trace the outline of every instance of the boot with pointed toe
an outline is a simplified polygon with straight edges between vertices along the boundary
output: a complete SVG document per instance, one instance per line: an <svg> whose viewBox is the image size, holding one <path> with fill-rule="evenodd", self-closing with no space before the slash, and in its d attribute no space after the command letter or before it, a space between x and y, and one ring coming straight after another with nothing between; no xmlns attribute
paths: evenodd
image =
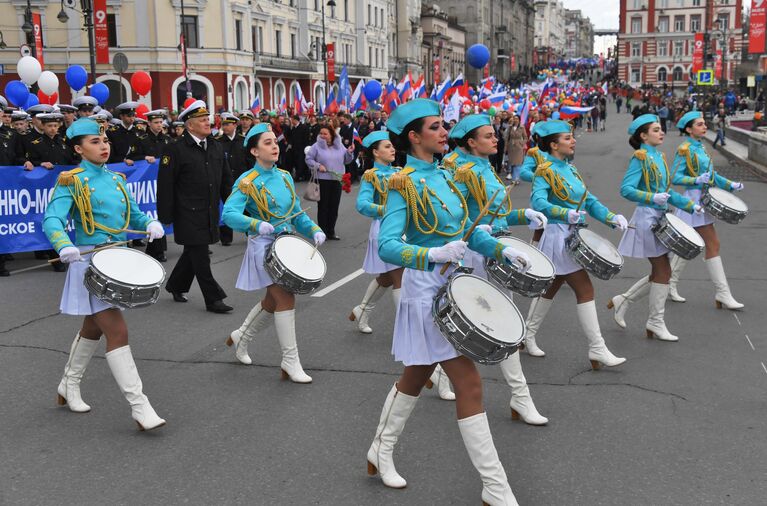
<svg viewBox="0 0 767 506"><path fill-rule="evenodd" d="M268 318L271 314L262 308L261 303L258 303L249 313L240 328L233 331L226 341L226 346L235 346L235 357L242 363L246 365L253 364L248 352L248 347L259 331L263 329L266 325Z"/></svg>
<svg viewBox="0 0 767 506"><path fill-rule="evenodd" d="M588 302L577 305L577 314L584 333L587 338L589 346L588 357L594 370L599 369L601 365L609 367L613 367L624 363L627 359L614 356L607 347L601 333L595 304L593 300Z"/></svg>
<svg viewBox="0 0 767 506"><path fill-rule="evenodd" d="M295 310L274 312L275 324L277 335L282 353L281 372L283 379L288 379L295 383L312 383L312 378L304 372L299 357L297 348L295 326Z"/></svg>
<svg viewBox="0 0 767 506"><path fill-rule="evenodd" d="M369 334L373 332L372 328L369 325L369 318L377 302L383 295L387 289L379 284L375 278L370 283L362 300L359 306L354 307L349 317L351 321L357 321L358 330L362 333Z"/></svg>
<svg viewBox="0 0 767 506"><path fill-rule="evenodd" d="M530 425L545 425L549 419L539 414L537 410L531 396L522 368L518 351L499 364L507 383L511 388L512 394L510 403L511 415L513 420L521 419L526 423Z"/></svg>
<svg viewBox="0 0 767 506"><path fill-rule="evenodd" d="M71 346L68 360L65 366L64 374L57 388L57 403L60 405L67 405L71 412L83 413L91 411L91 407L82 400L80 390L80 386L81 380L94 352L98 346L100 340L93 340L82 338L78 332Z"/></svg>
<svg viewBox="0 0 767 506"><path fill-rule="evenodd" d="M679 294L677 289L679 278L688 261L676 255L671 255L670 263L672 272L669 282L669 297L672 301L682 303L686 302L686 298L685 298Z"/></svg>
<svg viewBox="0 0 767 506"><path fill-rule="evenodd" d="M449 379L440 365L438 364L429 379L432 384L437 386L437 391L441 400L454 401L455 399L455 395L451 389L450 383Z"/></svg>
<svg viewBox="0 0 767 506"><path fill-rule="evenodd" d="M543 297L538 297L532 301L528 314L526 322L527 331L525 337L525 349L528 355L536 357L545 357L545 352L537 346L536 336L541 324L545 318L553 303L553 299L547 299Z"/></svg>
<svg viewBox="0 0 767 506"><path fill-rule="evenodd" d="M647 337L654 337L659 340L663 341L674 342L678 341L678 337L670 333L665 324L664 314L665 312L665 305L668 295L669 285L656 283L650 283L649 306L649 317L646 324Z"/></svg>
<svg viewBox="0 0 767 506"><path fill-rule="evenodd" d="M614 297L608 302L607 307L614 310L614 319L620 328L626 328L625 315L630 305L644 297L649 293L649 277L646 276L630 287L628 291Z"/></svg>
<svg viewBox="0 0 767 506"><path fill-rule="evenodd" d="M716 308L720 309L724 308L734 310L740 309L745 306L736 300L731 294L727 279L725 274L720 256L704 260L710 276L716 290L715 299Z"/></svg>
<svg viewBox="0 0 767 506"><path fill-rule="evenodd" d="M165 425L166 421L158 416L143 391L143 385L138 373L130 348L128 345L109 351L105 356L110 369L120 389L131 406L132 416L141 431L151 430Z"/></svg>

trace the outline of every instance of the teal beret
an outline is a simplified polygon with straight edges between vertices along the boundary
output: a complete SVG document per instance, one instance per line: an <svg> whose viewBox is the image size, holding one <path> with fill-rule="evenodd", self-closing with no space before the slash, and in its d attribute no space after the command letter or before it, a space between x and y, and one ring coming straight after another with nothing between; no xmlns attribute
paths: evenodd
<svg viewBox="0 0 767 506"><path fill-rule="evenodd" d="M544 122L539 127L536 123L535 128L536 133L541 137L545 137L556 134L565 133L572 133L572 126L568 122L560 120L549 120Z"/></svg>
<svg viewBox="0 0 767 506"><path fill-rule="evenodd" d="M397 107L391 114L387 122L387 129L397 135L401 134L405 127L413 121L422 118L432 116L441 116L440 105L436 102L430 99L418 98L410 101Z"/></svg>
<svg viewBox="0 0 767 506"><path fill-rule="evenodd" d="M490 117L484 114L471 114L473 115L468 115L461 119L452 129L449 134L449 138L454 139L462 139L473 130L482 126L491 126L492 124Z"/></svg>
<svg viewBox="0 0 767 506"><path fill-rule="evenodd" d="M660 120L658 116L653 114L643 114L634 119L630 125L628 129L628 134L632 135L642 126L646 124L655 122L660 123Z"/></svg>
<svg viewBox="0 0 767 506"><path fill-rule="evenodd" d="M678 129L683 129L691 121L702 117L702 113L699 111L690 111L682 116L676 125Z"/></svg>
<svg viewBox="0 0 767 506"><path fill-rule="evenodd" d="M89 118L80 118L72 123L66 130L66 135L69 140L79 136L88 135L102 135L105 131L105 127L98 122Z"/></svg>
<svg viewBox="0 0 767 506"><path fill-rule="evenodd" d="M243 142L243 146L247 147L249 141L252 137L266 132L271 130L271 125L268 123L259 123L250 128Z"/></svg>
<svg viewBox="0 0 767 506"><path fill-rule="evenodd" d="M383 131L379 130L371 133L366 136L362 141L362 145L366 148L370 148L375 143L380 141L389 139L389 131Z"/></svg>

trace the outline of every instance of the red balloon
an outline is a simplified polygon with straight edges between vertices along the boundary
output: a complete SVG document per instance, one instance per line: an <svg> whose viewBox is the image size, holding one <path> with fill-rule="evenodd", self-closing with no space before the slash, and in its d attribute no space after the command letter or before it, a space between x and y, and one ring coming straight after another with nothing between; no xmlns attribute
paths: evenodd
<svg viewBox="0 0 767 506"><path fill-rule="evenodd" d="M193 98L194 97L189 97L184 101L183 108L185 109L194 103L197 99Z"/></svg>
<svg viewBox="0 0 767 506"><path fill-rule="evenodd" d="M38 90L37 95L40 104L55 105L58 100L58 92L54 92L53 94L49 96L45 94L40 90Z"/></svg>
<svg viewBox="0 0 767 506"><path fill-rule="evenodd" d="M148 106L146 104L142 103L136 108L136 116L139 118L146 120L146 114L149 110Z"/></svg>
<svg viewBox="0 0 767 506"><path fill-rule="evenodd" d="M492 105L492 103L488 100L490 99L482 99L479 104L482 109L484 110L488 110Z"/></svg>
<svg viewBox="0 0 767 506"><path fill-rule="evenodd" d="M138 95L143 96L147 95L151 90L152 83L152 79L150 75L143 71L139 71L134 73L131 77L130 82L132 87Z"/></svg>

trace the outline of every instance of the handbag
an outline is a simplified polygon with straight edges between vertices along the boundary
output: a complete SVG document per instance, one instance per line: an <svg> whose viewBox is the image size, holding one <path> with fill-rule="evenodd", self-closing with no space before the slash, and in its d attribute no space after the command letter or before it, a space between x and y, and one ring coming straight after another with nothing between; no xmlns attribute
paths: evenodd
<svg viewBox="0 0 767 506"><path fill-rule="evenodd" d="M317 202L320 200L320 187L316 175L316 171L312 169L310 179L306 187L303 197L305 200Z"/></svg>

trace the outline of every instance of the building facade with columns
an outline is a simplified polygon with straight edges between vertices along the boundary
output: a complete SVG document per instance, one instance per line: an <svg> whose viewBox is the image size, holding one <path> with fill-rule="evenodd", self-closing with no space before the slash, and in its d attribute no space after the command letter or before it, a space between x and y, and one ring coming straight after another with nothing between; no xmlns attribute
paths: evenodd
<svg viewBox="0 0 767 506"><path fill-rule="evenodd" d="M427 83L432 83L436 81L441 81L448 77L454 79L460 74L466 74L465 56L466 52L466 30L460 26L454 18L450 18L447 13L433 5L429 7L424 6L421 15L421 24L423 32L423 40L421 58L424 70L424 77Z"/></svg>
<svg viewBox="0 0 767 506"><path fill-rule="evenodd" d="M542 65L552 64L564 56L566 43L565 18L565 10L561 0L536 0L534 5L535 11L535 41L536 63Z"/></svg>
<svg viewBox="0 0 767 506"><path fill-rule="evenodd" d="M581 10L573 10L565 9L565 48L564 53L566 58L591 58L594 54L594 27L589 18L583 16Z"/></svg>
<svg viewBox="0 0 767 506"><path fill-rule="evenodd" d="M323 0L280 0L259 2L246 0L185 0L183 18L180 0L157 0L135 1L106 0L110 60L119 51L129 59L129 69L122 77L116 74L111 64L97 64L97 81L106 83L110 90L109 105L137 97L130 85L130 74L138 70L148 71L153 80L151 93L139 100L154 108L161 107L178 110L187 96L179 47L181 32L186 36L188 75L193 96L205 100L212 111L247 109L258 95L263 108L277 108L283 96L289 105L299 88L307 101L325 102L322 44L322 14ZM325 42L335 44L336 76L346 64L352 83L361 78L387 79L389 63L389 0L336 0L334 7L325 6ZM69 18L64 24L57 19L62 4L45 0L31 0L32 11L42 16L44 69L57 73L60 81L60 101L69 103L73 94L66 84L64 73L69 66L79 64L89 69L88 39L80 11L64 6ZM26 0L10 0L0 4L0 17L18 25L18 31L3 29L7 48L0 53L8 68L18 59L19 46L27 41L22 29ZM0 85L17 76L7 73L0 80ZM79 2L70 2L79 9Z"/></svg>
<svg viewBox="0 0 767 506"><path fill-rule="evenodd" d="M739 63L743 42L742 13L742 0L620 0L620 24L618 38L618 78L634 85L664 85L683 88L693 79L692 70L695 34L704 34L704 51L708 55L703 66L715 69L717 53L721 51L723 80L732 81L735 69Z"/></svg>

